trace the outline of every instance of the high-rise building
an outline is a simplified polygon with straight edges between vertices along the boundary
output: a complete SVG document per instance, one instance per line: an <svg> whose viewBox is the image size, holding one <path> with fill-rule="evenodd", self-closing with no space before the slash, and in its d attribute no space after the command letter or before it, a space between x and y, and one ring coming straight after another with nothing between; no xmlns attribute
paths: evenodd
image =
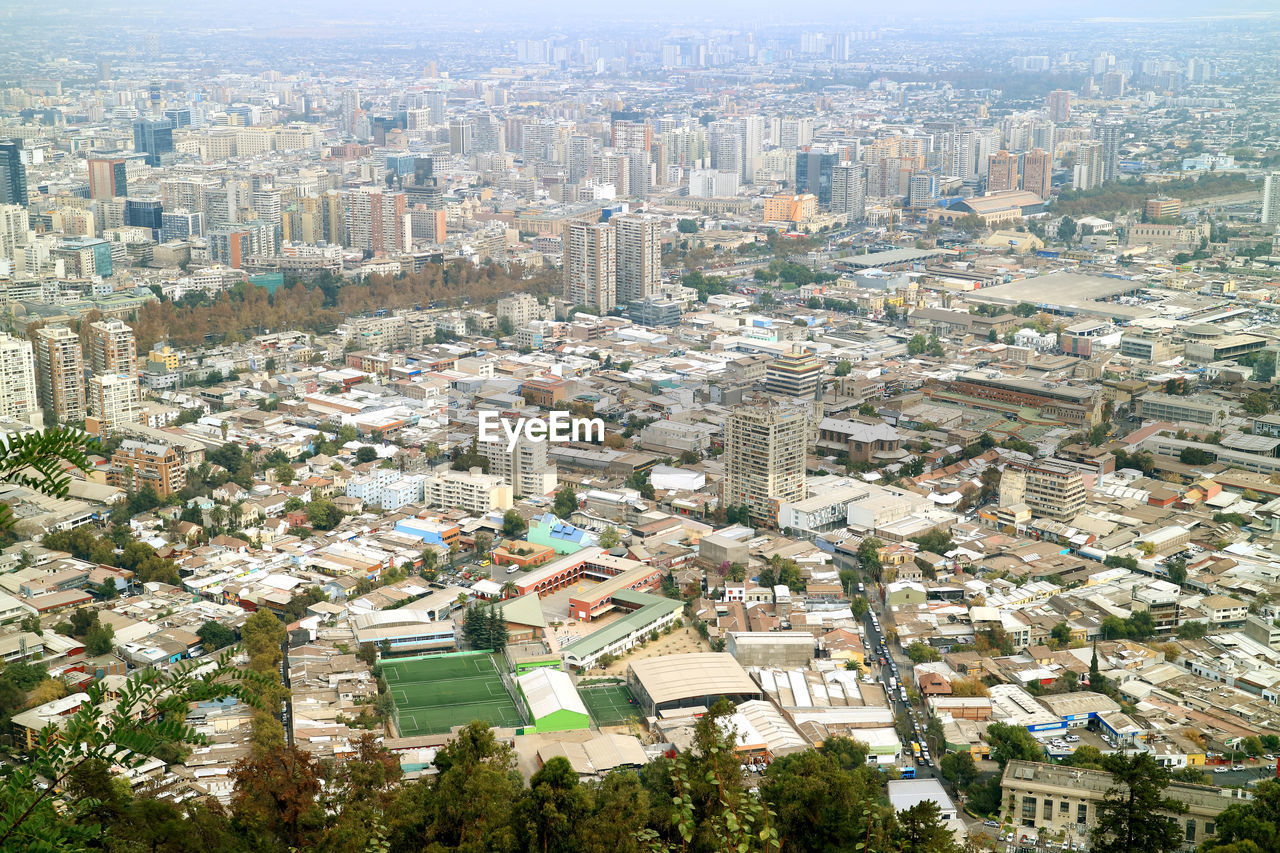
<svg viewBox="0 0 1280 853"><path fill-rule="evenodd" d="M1120 146L1123 139L1123 127L1118 121L1109 121L1101 124L1097 129L1097 136L1102 145L1102 181L1107 182L1119 179L1119 162Z"/></svg>
<svg viewBox="0 0 1280 853"><path fill-rule="evenodd" d="M202 212L191 212L185 209L162 212L162 225L159 242L166 242L176 240L185 240L191 237L203 236L204 230L203 223L204 217Z"/></svg>
<svg viewBox="0 0 1280 853"><path fill-rule="evenodd" d="M1047 200L1050 196L1052 180L1052 156L1046 151L1040 148L1033 148L1022 156L1023 166L1022 189L1031 192L1043 199Z"/></svg>
<svg viewBox="0 0 1280 853"><path fill-rule="evenodd" d="M37 373L40 404L46 413L46 422L67 423L84 420L86 406L83 361L83 356L78 336L68 328L60 326L38 328L33 346Z"/></svg>
<svg viewBox="0 0 1280 853"><path fill-rule="evenodd" d="M1071 109L1071 92L1059 89L1050 92L1047 97L1047 109L1050 121L1059 124L1070 121Z"/></svg>
<svg viewBox="0 0 1280 853"><path fill-rule="evenodd" d="M644 119L614 119L611 128L611 145L614 149L624 153L647 152L652 144L652 129Z"/></svg>
<svg viewBox="0 0 1280 853"><path fill-rule="evenodd" d="M22 254L21 250L27 245L30 238L30 230L29 216L25 207L15 204L0 204L0 259L6 259L17 262Z"/></svg>
<svg viewBox="0 0 1280 853"><path fill-rule="evenodd" d="M241 270L251 254L251 231L239 228L223 227L208 231L206 239L210 260Z"/></svg>
<svg viewBox="0 0 1280 853"><path fill-rule="evenodd" d="M22 161L22 141L15 139L1 139L0 144L0 204L13 204L25 206L28 204L28 197L26 169Z"/></svg>
<svg viewBox="0 0 1280 853"><path fill-rule="evenodd" d="M34 424L36 414L40 411L35 374L33 350L30 342L0 332L0 416L19 419Z"/></svg>
<svg viewBox="0 0 1280 853"><path fill-rule="evenodd" d="M547 495L555 490L557 481L557 467L548 461L547 454L548 444L544 441L531 441L522 430L511 447L505 432L493 440L478 442L477 448L489 461L489 474L499 476L511 486L515 498Z"/></svg>
<svg viewBox="0 0 1280 853"><path fill-rule="evenodd" d="M1103 143L1099 141L1085 141L1078 144L1076 150L1076 162L1074 167L1072 187L1076 190L1086 190L1100 185L1103 181L1104 166Z"/></svg>
<svg viewBox="0 0 1280 853"><path fill-rule="evenodd" d="M812 148L799 150L796 155L796 171L795 186L797 193L810 193L816 196L818 205L825 208L830 206L835 167L838 161L837 155L832 152Z"/></svg>
<svg viewBox="0 0 1280 853"><path fill-rule="evenodd" d="M642 216L619 216L610 220L615 224L617 253L616 268L616 304L623 305L643 300L655 294L661 286L662 280L660 225L658 219Z"/></svg>
<svg viewBox="0 0 1280 853"><path fill-rule="evenodd" d="M126 161L122 158L89 158L88 162L90 197L94 199L111 199L128 195L126 172Z"/></svg>
<svg viewBox="0 0 1280 853"><path fill-rule="evenodd" d="M91 377L88 384L88 407L90 417L86 427L89 432L100 435L117 429L123 425L138 422L141 404L139 382L136 375L109 373Z"/></svg>
<svg viewBox="0 0 1280 853"><path fill-rule="evenodd" d="M382 254L406 251L411 244L411 225L406 215L406 195L402 192L387 192L380 189L362 188L350 193L348 198L347 217L347 230L350 247Z"/></svg>
<svg viewBox="0 0 1280 853"><path fill-rule="evenodd" d="M455 119L449 122L449 135L450 153L457 155L468 155L473 152L474 126L470 120Z"/></svg>
<svg viewBox="0 0 1280 853"><path fill-rule="evenodd" d="M761 404L743 406L733 410L725 422L725 479L723 485L723 501L726 506L746 506L753 523L776 527L779 503L802 500L805 496L805 467L809 412L807 406L791 405Z"/></svg>
<svg viewBox="0 0 1280 853"><path fill-rule="evenodd" d="M1280 224L1280 172L1272 172L1265 177L1261 217L1261 222L1265 224Z"/></svg>
<svg viewBox="0 0 1280 853"><path fill-rule="evenodd" d="M95 374L122 374L130 376L137 376L137 361L136 338L133 330L129 325L118 319L110 319L89 323L89 348L88 357L90 371Z"/></svg>
<svg viewBox="0 0 1280 853"><path fill-rule="evenodd" d="M920 170L912 173L909 180L908 206L913 209L919 210L933 206L939 195L939 184L937 176L930 171Z"/></svg>
<svg viewBox="0 0 1280 853"><path fill-rule="evenodd" d="M167 119L141 119L133 123L135 152L145 153L147 165L159 166L163 155L168 154L174 151L172 123Z"/></svg>
<svg viewBox="0 0 1280 853"><path fill-rule="evenodd" d="M616 306L617 248L615 228L607 223L580 222L571 222L565 230L563 255L564 297L576 305L584 305L597 314L608 314Z"/></svg>
<svg viewBox="0 0 1280 853"><path fill-rule="evenodd" d="M1036 517L1045 517L1064 522L1070 522L1085 506L1085 492L1081 470L1049 460L1011 465L1005 471L1017 471L1007 487L1002 478L1000 493L1001 506L1007 506L1016 503L1025 503Z"/></svg>
<svg viewBox="0 0 1280 853"><path fill-rule="evenodd" d="M845 162L833 167L830 207L832 213L846 215L850 221L859 221L865 217L865 206L867 191L867 164Z"/></svg>
<svg viewBox="0 0 1280 853"><path fill-rule="evenodd" d="M1005 150L1001 150L988 158L988 168L987 191L991 193L1006 192L1016 190L1018 182L1018 157Z"/></svg>
<svg viewBox="0 0 1280 853"><path fill-rule="evenodd" d="M114 452L107 473L108 484L130 491L139 491L150 484L162 498L182 490L185 484L185 476L180 455L175 447L167 444L143 442L126 438Z"/></svg>
<svg viewBox="0 0 1280 853"><path fill-rule="evenodd" d="M823 363L812 353L799 348L794 348L789 352L779 356L766 366L764 388L771 393L812 400L821 398L823 382Z"/></svg>

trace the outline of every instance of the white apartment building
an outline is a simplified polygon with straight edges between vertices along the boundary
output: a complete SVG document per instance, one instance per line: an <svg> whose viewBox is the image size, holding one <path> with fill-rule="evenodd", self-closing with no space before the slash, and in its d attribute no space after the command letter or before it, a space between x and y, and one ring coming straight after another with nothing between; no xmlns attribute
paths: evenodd
<svg viewBox="0 0 1280 853"><path fill-rule="evenodd" d="M461 509L474 514L484 514L494 510L505 511L513 506L512 486L499 475L483 473L479 467L464 471L447 471L425 478L423 502L430 506Z"/></svg>
<svg viewBox="0 0 1280 853"><path fill-rule="evenodd" d="M89 381L88 396L89 412L98 422L100 431L108 432L126 424L138 422L141 403L138 376L115 373L93 376Z"/></svg>
<svg viewBox="0 0 1280 853"><path fill-rule="evenodd" d="M32 422L34 417L40 410L37 394L33 351L31 343L0 332L0 415Z"/></svg>

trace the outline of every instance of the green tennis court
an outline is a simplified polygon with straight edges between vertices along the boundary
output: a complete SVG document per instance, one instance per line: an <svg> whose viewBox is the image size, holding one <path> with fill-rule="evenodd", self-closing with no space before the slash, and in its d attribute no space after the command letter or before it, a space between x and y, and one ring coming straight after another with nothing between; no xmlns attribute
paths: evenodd
<svg viewBox="0 0 1280 853"><path fill-rule="evenodd" d="M524 722L506 689L496 666L488 653L394 661L383 665L383 675L396 706L399 734L403 737L447 732L455 726L465 725L478 720L495 727L518 727Z"/></svg>
<svg viewBox="0 0 1280 853"><path fill-rule="evenodd" d="M635 704L631 691L624 685L606 685L602 686L579 687L579 694L588 711L593 722L598 726L622 725L628 718L641 716L639 705Z"/></svg>

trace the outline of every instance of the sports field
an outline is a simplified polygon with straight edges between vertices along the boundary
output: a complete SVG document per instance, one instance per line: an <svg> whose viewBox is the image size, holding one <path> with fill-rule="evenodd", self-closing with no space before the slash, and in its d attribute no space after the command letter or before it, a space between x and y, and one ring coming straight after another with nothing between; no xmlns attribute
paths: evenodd
<svg viewBox="0 0 1280 853"><path fill-rule="evenodd" d="M416 660L394 660L383 664L383 674L397 709L399 734L403 737L447 732L453 727L479 720L495 727L521 726L524 722L503 684L497 668L488 653L471 655L430 657Z"/></svg>
<svg viewBox="0 0 1280 853"><path fill-rule="evenodd" d="M607 685L579 687L579 695L586 706L593 722L598 726L622 725L628 718L642 715L639 706L634 703L632 694L626 685Z"/></svg>

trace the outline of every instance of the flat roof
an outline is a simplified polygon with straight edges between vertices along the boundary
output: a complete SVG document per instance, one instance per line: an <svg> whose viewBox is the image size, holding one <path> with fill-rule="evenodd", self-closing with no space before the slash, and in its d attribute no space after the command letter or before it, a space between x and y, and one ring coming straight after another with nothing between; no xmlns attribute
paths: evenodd
<svg viewBox="0 0 1280 853"><path fill-rule="evenodd" d="M683 699L709 695L762 694L761 689L734 658L726 653L692 653L633 661L628 667L655 705Z"/></svg>
<svg viewBox="0 0 1280 853"><path fill-rule="evenodd" d="M942 249L929 249L901 248L838 259L840 264L849 267L861 269L868 269L920 260L924 260L939 256L955 256L953 251Z"/></svg>
<svg viewBox="0 0 1280 853"><path fill-rule="evenodd" d="M1104 300L1147 288L1147 283L1139 281L1066 272L1056 272L1035 277L988 287L966 294L966 298L972 301L1004 305L1014 305L1024 302L1066 314L1090 314L1094 316L1136 318L1153 316L1158 312L1151 307L1125 305Z"/></svg>
<svg viewBox="0 0 1280 853"><path fill-rule="evenodd" d="M933 778L909 779L889 780L888 785L888 797L896 813L904 811L924 801L932 801L938 804L943 812L954 812L956 808L939 781Z"/></svg>

